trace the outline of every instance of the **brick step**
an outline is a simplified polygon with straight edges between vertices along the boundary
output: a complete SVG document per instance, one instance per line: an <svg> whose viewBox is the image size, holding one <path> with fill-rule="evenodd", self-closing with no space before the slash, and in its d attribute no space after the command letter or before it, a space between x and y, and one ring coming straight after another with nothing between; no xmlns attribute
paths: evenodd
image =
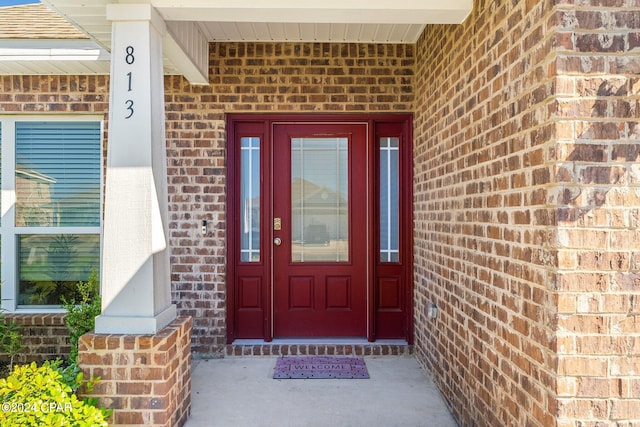
<svg viewBox="0 0 640 427"><path fill-rule="evenodd" d="M298 356L302 355L319 356L327 355L346 356L413 356L414 352L414 346L401 341L385 342L341 342L323 341L319 342L313 341L295 341L289 340L268 342L249 340L240 340L226 346L225 357L250 356Z"/></svg>

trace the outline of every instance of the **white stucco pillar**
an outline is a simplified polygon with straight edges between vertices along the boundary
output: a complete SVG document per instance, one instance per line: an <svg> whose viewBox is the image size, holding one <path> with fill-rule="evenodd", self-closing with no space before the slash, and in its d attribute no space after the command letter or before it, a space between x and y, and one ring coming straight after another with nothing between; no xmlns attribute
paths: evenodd
<svg viewBox="0 0 640 427"><path fill-rule="evenodd" d="M107 160L104 213L102 279L102 314L96 318L96 333L139 334L154 334L176 318L176 307L171 304L168 244L168 217L162 38L166 30L164 21L150 4L112 4L107 7L107 17L112 23L112 40Z"/></svg>

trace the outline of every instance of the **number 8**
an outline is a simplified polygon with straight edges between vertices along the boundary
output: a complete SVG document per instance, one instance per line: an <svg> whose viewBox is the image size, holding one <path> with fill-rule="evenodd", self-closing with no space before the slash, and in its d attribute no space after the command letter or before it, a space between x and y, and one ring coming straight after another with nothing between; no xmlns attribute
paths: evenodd
<svg viewBox="0 0 640 427"><path fill-rule="evenodd" d="M127 46L126 49L126 53L125 62L129 65L133 64L135 60L135 58L133 54L134 50L135 49L131 46Z"/></svg>

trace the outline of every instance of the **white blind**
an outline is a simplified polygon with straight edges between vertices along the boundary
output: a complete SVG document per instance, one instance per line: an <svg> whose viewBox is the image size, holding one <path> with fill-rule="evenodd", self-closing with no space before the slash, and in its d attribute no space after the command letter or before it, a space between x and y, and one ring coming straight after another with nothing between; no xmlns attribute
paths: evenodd
<svg viewBox="0 0 640 427"><path fill-rule="evenodd" d="M101 151L100 122L17 122L16 130L16 226L30 227L45 226L76 227L100 225L100 158Z"/></svg>

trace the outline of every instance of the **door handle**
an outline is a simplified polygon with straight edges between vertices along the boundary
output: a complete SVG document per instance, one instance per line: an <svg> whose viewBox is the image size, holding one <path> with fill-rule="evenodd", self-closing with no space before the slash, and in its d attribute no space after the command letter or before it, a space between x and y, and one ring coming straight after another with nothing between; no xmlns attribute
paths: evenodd
<svg viewBox="0 0 640 427"><path fill-rule="evenodd" d="M282 240L278 237L276 237L273 242L275 246L280 246L282 244Z"/></svg>

